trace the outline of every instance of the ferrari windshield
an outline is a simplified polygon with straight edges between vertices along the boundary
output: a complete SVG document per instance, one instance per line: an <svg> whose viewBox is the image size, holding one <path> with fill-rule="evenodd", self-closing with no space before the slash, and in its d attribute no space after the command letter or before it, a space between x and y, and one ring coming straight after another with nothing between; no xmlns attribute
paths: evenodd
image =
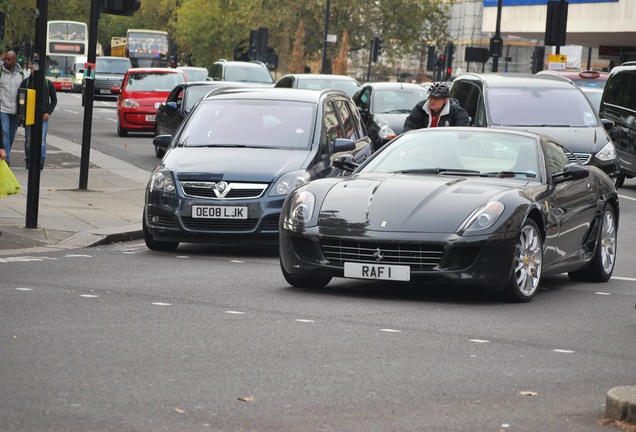
<svg viewBox="0 0 636 432"><path fill-rule="evenodd" d="M532 137L510 133L500 133L485 131L468 131L451 128L441 128L442 130L425 130L409 132L403 135L378 154L362 168L361 172L383 172L460 175L471 175L489 177L518 177L538 180L540 171L539 148L538 140Z"/></svg>
<svg viewBox="0 0 636 432"><path fill-rule="evenodd" d="M179 137L179 145L189 147L212 146L265 147L309 149L315 115L315 104L282 100L247 100L243 99L229 100L208 99L197 105L189 117Z"/></svg>

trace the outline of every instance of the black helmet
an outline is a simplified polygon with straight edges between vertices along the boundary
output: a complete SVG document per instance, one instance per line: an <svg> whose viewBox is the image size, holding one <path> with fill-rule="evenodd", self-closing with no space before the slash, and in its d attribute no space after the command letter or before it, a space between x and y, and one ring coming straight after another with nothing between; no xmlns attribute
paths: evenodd
<svg viewBox="0 0 636 432"><path fill-rule="evenodd" d="M429 97L431 96L441 98L448 98L449 96L449 89L448 85L442 82L435 82L430 86L429 91Z"/></svg>

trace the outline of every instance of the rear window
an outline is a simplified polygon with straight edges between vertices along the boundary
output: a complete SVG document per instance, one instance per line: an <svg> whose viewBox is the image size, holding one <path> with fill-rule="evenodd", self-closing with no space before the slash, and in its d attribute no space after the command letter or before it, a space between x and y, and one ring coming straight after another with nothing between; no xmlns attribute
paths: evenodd
<svg viewBox="0 0 636 432"><path fill-rule="evenodd" d="M573 88L562 89L556 88L498 88L489 90L487 95L488 101L488 108L493 126L528 126L597 127L599 123L593 107L580 90Z"/></svg>
<svg viewBox="0 0 636 432"><path fill-rule="evenodd" d="M636 111L636 80L634 77L636 74L636 70L626 70L615 73L609 80L603 95L603 103L613 105L624 107Z"/></svg>
<svg viewBox="0 0 636 432"><path fill-rule="evenodd" d="M249 82L273 84L273 78L267 69L263 67L226 67L225 76L225 80L230 81Z"/></svg>

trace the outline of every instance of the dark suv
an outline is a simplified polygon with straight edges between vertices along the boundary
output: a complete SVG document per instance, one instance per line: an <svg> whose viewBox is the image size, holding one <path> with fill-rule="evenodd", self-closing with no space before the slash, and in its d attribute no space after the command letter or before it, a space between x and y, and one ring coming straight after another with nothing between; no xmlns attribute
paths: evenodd
<svg viewBox="0 0 636 432"><path fill-rule="evenodd" d="M336 157L351 155L359 164L371 154L372 147L357 110L350 97L338 90L313 90L255 87L222 90L206 96L194 106L174 136L160 134L152 142L167 151L160 164L153 172L147 188L142 226L146 245L152 250L173 250L182 242L218 243L278 245L279 217L284 200L293 189L314 179L344 174L333 163Z"/></svg>
<svg viewBox="0 0 636 432"><path fill-rule="evenodd" d="M127 71L132 67L129 59L122 57L101 56L96 58L94 77L94 99L103 99L116 100L118 95L111 93L111 88L116 87L121 87L122 81ZM86 84L84 80L82 87L82 106L85 106L85 94Z"/></svg>
<svg viewBox="0 0 636 432"><path fill-rule="evenodd" d="M267 67L263 62L257 61L246 62L244 61L228 61L224 59L220 59L214 63L211 69L210 76L213 80L244 82L265 85L273 85L274 81Z"/></svg>
<svg viewBox="0 0 636 432"><path fill-rule="evenodd" d="M450 92L450 97L455 98L471 117L471 125L481 127L511 128L548 135L573 152L581 163L596 166L614 178L619 172L618 154L606 129L610 127L610 122L602 122L589 101L578 87L569 80L549 75L513 74L482 74L466 73L454 79Z"/></svg>
<svg viewBox="0 0 636 432"><path fill-rule="evenodd" d="M616 147L620 162L621 171L615 182L617 187L622 186L626 178L633 178L636 174L636 62L628 62L611 70L601 99L600 114L601 118L612 121L613 125L610 130L610 135Z"/></svg>

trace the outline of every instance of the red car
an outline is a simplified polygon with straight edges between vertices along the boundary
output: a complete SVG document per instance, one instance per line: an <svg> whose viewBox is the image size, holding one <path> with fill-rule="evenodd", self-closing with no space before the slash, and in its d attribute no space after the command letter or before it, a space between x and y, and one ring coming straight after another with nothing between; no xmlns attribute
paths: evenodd
<svg viewBox="0 0 636 432"><path fill-rule="evenodd" d="M110 92L117 94L117 109L118 119L117 132L120 137L125 137L130 132L153 132L157 108L167 97L175 86L188 80L182 70L167 68L133 68L128 70L122 81L121 88L113 87Z"/></svg>

